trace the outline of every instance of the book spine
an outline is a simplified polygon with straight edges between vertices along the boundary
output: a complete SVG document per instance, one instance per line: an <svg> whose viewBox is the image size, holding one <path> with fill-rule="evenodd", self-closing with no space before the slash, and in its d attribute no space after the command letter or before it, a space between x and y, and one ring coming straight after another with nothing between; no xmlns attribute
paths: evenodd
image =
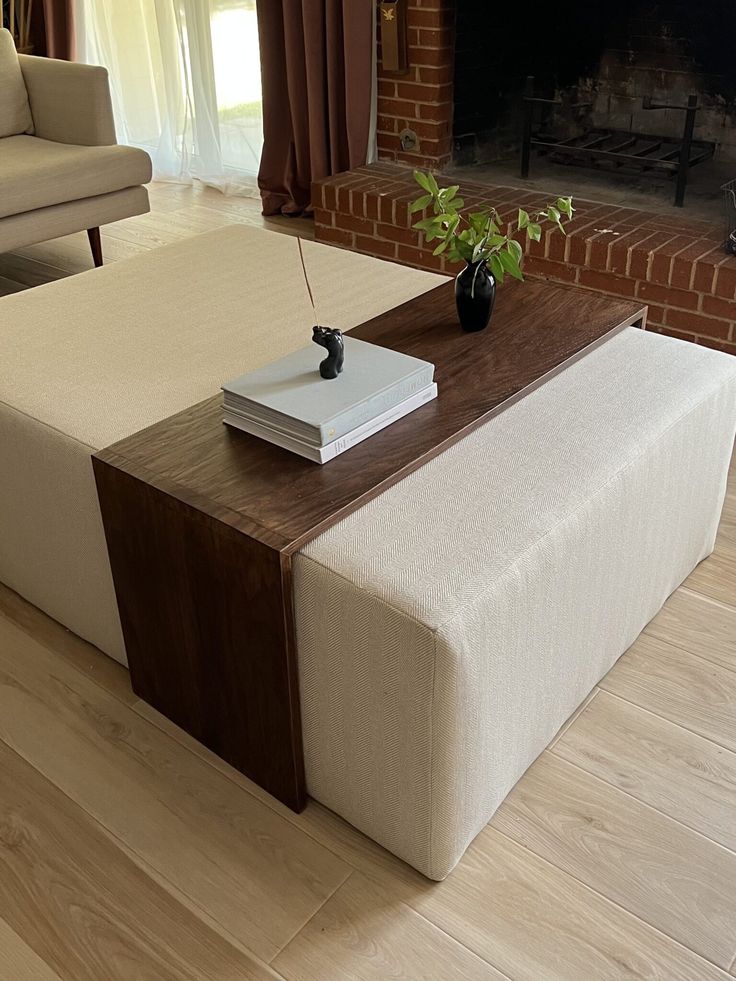
<svg viewBox="0 0 736 981"><path fill-rule="evenodd" d="M434 375L434 366L429 364L395 386L378 394L362 403L347 410L325 424L319 427L319 438L322 446L334 441L364 424L380 416L432 384Z"/></svg>
<svg viewBox="0 0 736 981"><path fill-rule="evenodd" d="M383 413L376 418L320 448L309 446L298 440L270 430L246 419L236 413L225 410L223 423L265 440L314 462L323 464L339 455L434 399L437 395L437 384L431 384L423 390L414 394L394 408Z"/></svg>
<svg viewBox="0 0 736 981"><path fill-rule="evenodd" d="M338 438L320 449L320 462L324 463L339 455L429 402L437 397L437 384L430 384L421 391L413 394L392 409L383 413L375 419Z"/></svg>
<svg viewBox="0 0 736 981"><path fill-rule="evenodd" d="M271 431L236 414L225 410L223 422L227 425L264 440L314 462L320 463L324 462L321 450L307 445L298 440L277 432Z"/></svg>

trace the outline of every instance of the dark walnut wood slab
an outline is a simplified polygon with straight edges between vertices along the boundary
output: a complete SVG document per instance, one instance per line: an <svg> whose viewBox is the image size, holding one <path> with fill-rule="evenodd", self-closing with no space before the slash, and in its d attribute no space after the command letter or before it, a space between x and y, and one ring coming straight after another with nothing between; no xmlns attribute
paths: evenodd
<svg viewBox="0 0 736 981"><path fill-rule="evenodd" d="M458 327L452 283L445 284L352 330L351 335L435 363L438 398L322 467L266 442L222 425L221 393L102 452L99 457L195 506L204 503L220 520L281 551L292 553L314 536L430 459L624 326L643 323L646 309L632 302L604 297L587 291L532 283L504 285L499 291L492 321L487 331L468 335ZM315 370L321 353L315 348Z"/></svg>
<svg viewBox="0 0 736 981"><path fill-rule="evenodd" d="M355 329L351 335L434 362L440 397L322 467L222 424L221 393L96 455L93 463L134 690L150 704L293 809L300 810L306 801L292 589L292 556L305 542L408 474L624 327L644 322L645 310L636 304L573 289L516 283L501 288L491 325L484 333L464 334L457 324L452 283L445 284ZM315 371L321 355L315 347Z"/></svg>

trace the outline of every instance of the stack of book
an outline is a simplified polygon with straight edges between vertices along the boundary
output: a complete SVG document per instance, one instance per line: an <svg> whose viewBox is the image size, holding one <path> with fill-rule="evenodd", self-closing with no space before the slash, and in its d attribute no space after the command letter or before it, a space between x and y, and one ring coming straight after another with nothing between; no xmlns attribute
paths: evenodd
<svg viewBox="0 0 736 981"><path fill-rule="evenodd" d="M323 379L318 372L322 351L313 344L224 385L224 422L318 463L325 463L435 398L434 365L395 351L345 336L345 368L336 379Z"/></svg>

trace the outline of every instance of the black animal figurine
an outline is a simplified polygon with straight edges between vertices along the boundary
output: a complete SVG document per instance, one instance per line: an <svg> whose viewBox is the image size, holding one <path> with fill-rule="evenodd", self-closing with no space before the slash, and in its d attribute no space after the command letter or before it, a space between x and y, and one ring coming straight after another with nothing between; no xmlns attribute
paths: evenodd
<svg viewBox="0 0 736 981"><path fill-rule="evenodd" d="M317 326L313 327L313 341L321 346L326 348L329 356L321 362L319 367L321 378L326 379L335 379L343 371L344 359L344 342L341 330Z"/></svg>

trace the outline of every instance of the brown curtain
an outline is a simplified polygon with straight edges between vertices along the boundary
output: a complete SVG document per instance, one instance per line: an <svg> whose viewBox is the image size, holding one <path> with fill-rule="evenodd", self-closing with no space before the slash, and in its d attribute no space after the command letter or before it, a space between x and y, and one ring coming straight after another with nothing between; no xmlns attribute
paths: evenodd
<svg viewBox="0 0 736 981"><path fill-rule="evenodd" d="M73 60L75 52L74 35L74 0L43 0L47 55L52 58Z"/></svg>
<svg viewBox="0 0 736 981"><path fill-rule="evenodd" d="M264 145L259 175L264 214L298 214L310 208L310 182L366 163L370 126L372 70L374 53L372 0L257 0L263 88Z"/></svg>

